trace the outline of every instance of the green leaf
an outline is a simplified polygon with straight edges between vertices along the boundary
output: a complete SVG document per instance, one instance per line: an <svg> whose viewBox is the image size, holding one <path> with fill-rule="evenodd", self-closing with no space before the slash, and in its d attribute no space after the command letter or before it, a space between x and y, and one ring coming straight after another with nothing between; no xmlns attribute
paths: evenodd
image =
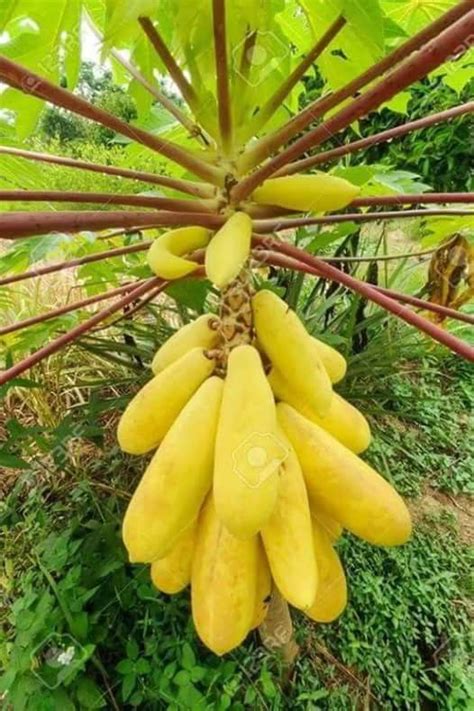
<svg viewBox="0 0 474 711"><path fill-rule="evenodd" d="M200 313L203 311L204 305L208 294L211 288L210 282L206 280L184 280L171 285L166 289L166 293L173 298L179 303Z"/></svg>
<svg viewBox="0 0 474 711"><path fill-rule="evenodd" d="M378 0L343 0L343 11L346 18L351 24L352 28L360 37L363 41L368 43L376 55L380 56L383 52L385 44L384 39L384 27L382 11Z"/></svg>
<svg viewBox="0 0 474 711"><path fill-rule="evenodd" d="M76 690L77 698L80 704L81 708L88 709L96 709L101 708L107 705L105 695L93 680L88 677L83 677L76 681Z"/></svg>
<svg viewBox="0 0 474 711"><path fill-rule="evenodd" d="M18 0L3 0L0 4L0 31L1 33L13 15Z"/></svg>
<svg viewBox="0 0 474 711"><path fill-rule="evenodd" d="M399 113L403 115L407 115L408 111L408 105L410 101L412 96L410 92L406 91L407 92L401 92L394 97L389 101L384 104L381 108L386 108L394 112Z"/></svg>
<svg viewBox="0 0 474 711"><path fill-rule="evenodd" d="M0 465L7 468L22 469L29 469L29 464L22 459L6 451L0 450Z"/></svg>
<svg viewBox="0 0 474 711"><path fill-rule="evenodd" d="M135 688L137 679L135 675L131 674L124 677L122 684L122 695L123 701L127 701L130 696Z"/></svg>
<svg viewBox="0 0 474 711"><path fill-rule="evenodd" d="M130 639L127 643L126 648L126 652L129 659L135 660L138 658L139 652L139 648L137 643L134 639Z"/></svg>

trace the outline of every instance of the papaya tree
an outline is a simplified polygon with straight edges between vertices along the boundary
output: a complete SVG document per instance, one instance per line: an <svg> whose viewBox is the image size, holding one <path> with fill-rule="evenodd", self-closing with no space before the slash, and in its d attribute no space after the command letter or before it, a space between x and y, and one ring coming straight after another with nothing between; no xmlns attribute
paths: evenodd
<svg viewBox="0 0 474 711"><path fill-rule="evenodd" d="M430 75L462 88L471 77L474 2L394 3L389 0L310 2L200 0L193 4L175 0L54 1L46 3L18 0L1 9L0 81L4 139L0 148L5 167L45 164L119 178L130 192L27 189L28 169L15 178L23 187L1 189L0 239L26 248L36 238L91 235L96 248L91 254L2 275L0 286L136 254L141 277L94 296L0 328L3 337L104 300L112 303L9 366L0 375L2 386L126 309L128 319L176 283L208 279L216 296L215 308L178 331L155 355L152 378L129 404L118 426L120 448L134 456L156 451L130 503L122 532L131 562L150 563L153 582L162 591L174 594L191 583L193 616L199 636L218 655L239 646L250 630L258 626L266 644L293 654L288 602L318 622L332 622L346 607L346 579L333 545L344 528L376 545L401 545L409 539L412 524L405 504L389 484L359 457L371 441L366 418L332 389L346 373L346 360L335 349L308 334L301 320L271 288L259 288L262 269L286 270L342 287L417 329L465 359L474 361L474 348L436 322L447 318L473 324L473 317L459 309L472 292L472 251L463 233L473 226L473 192L431 192L413 182L406 191L359 177L341 158L474 112L472 101L349 142L338 139L351 126L387 106L403 113L409 87ZM301 247L290 235L302 228L385 223L412 218L436 225L449 263L456 257L457 273L441 268L449 296L432 292L428 300L358 279L334 259ZM33 133L47 104L113 131L126 157L143 158L143 166L115 165L26 149L21 143ZM84 33L100 44L102 55L136 103L138 119L130 123L76 92ZM307 73L315 72L324 89L301 110L297 101ZM51 209L34 211L33 203L48 203ZM458 294L462 277L467 281L467 293ZM113 248L100 249L103 240L112 240ZM120 242L129 235L137 236L130 245Z"/></svg>

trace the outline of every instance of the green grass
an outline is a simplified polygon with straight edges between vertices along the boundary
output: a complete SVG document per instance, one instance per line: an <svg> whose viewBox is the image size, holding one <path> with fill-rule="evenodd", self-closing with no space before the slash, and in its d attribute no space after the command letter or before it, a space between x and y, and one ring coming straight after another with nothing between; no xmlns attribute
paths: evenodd
<svg viewBox="0 0 474 711"><path fill-rule="evenodd" d="M377 549L346 535L339 546L349 581L350 605L338 623L318 627L295 614L302 651L290 680L283 685L278 659L261 648L253 634L239 650L219 660L199 644L190 619L188 593L170 599L153 591L146 567L128 565L120 538L120 521L126 502L120 492L131 491L143 467L143 460L124 458L107 438L102 450L74 460L69 446L77 435L102 445L98 427L89 423L106 419L114 402L95 396L86 411L74 411L54 429L22 428L9 423L12 452L35 452L34 463L26 466L0 508L0 523L5 553L1 571L3 640L0 645L0 663L6 670L0 687L6 694L4 702L14 710L118 708L169 709L317 709L339 711L371 705L389 709L468 709L474 694L469 664L473 649L469 633L469 601L472 597L472 555L458 536L455 514L450 511L419 524L412 542L398 550ZM454 492L468 490L468 461L473 453L466 422L470 392L469 368L452 359L438 363L432 357L385 378L348 381L346 388L371 413L383 406L369 458L407 495L418 494L426 485ZM63 679L49 662L48 651L62 646L74 657Z"/></svg>

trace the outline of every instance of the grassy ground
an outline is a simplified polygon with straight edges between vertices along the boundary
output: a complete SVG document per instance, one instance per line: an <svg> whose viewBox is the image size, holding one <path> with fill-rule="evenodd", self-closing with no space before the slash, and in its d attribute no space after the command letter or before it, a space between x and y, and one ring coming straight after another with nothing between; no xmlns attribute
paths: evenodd
<svg viewBox="0 0 474 711"><path fill-rule="evenodd" d="M472 548L472 512L468 496L472 489L473 442L469 438L469 417L474 392L469 367L454 358L440 362L434 355L374 379L370 372L363 379L356 369L344 389L366 411L373 414L375 440L367 456L409 499L417 526L412 542L399 550L379 550L346 535L339 546L350 585L350 605L338 623L327 627L311 624L295 613L300 655L290 675L281 669L277 658L262 649L253 634L242 648L221 660L208 653L197 640L190 620L188 593L170 599L153 591L146 567L127 565L119 533L120 519L128 496L144 464L122 456L115 447L112 429L115 416L108 408L117 405L116 390L101 391L85 405L79 389L70 386L60 397L68 403L66 419L46 417L42 426L29 418L26 404L19 424L7 417L19 404L11 399L4 426L17 444L17 454L28 452L28 463L17 470L4 468L5 497L0 510L4 555L0 574L3 632L0 661L6 672L0 686L6 708L39 710L111 708L176 709L327 709L333 711L357 708L410 709L471 709L474 689L469 661L473 650L469 631L472 612ZM48 661L57 648L63 648L67 665L56 667ZM106 438L103 442L95 422L105 426Z"/></svg>

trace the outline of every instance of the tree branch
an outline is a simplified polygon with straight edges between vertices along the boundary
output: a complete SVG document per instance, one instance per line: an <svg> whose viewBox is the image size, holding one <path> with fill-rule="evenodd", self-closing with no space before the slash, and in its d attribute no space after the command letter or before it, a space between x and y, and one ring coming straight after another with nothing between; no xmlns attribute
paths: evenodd
<svg viewBox="0 0 474 711"><path fill-rule="evenodd" d="M254 223L254 230L258 233L265 233L297 228L300 227L316 225L326 225L350 222L360 223L363 222L376 222L384 220L394 220L412 218L421 218L437 216L474 216L474 210L450 209L421 209L419 210L407 210L364 213L351 213L332 215L317 217L281 219L274 219L256 220Z"/></svg>
<svg viewBox="0 0 474 711"><path fill-rule="evenodd" d="M256 187L282 167L296 159L304 152L318 145L377 108L404 89L425 76L435 69L451 56L463 53L470 47L466 41L474 32L474 11L471 11L438 36L372 88L316 128L310 131L234 187L231 194L234 202L238 203L250 195Z"/></svg>
<svg viewBox="0 0 474 711"><path fill-rule="evenodd" d="M227 52L227 41L225 0L213 0L213 26L215 58L219 124L221 143L225 154L228 155L232 152L233 136L232 113L229 82L229 72Z"/></svg>
<svg viewBox="0 0 474 711"><path fill-rule="evenodd" d="M106 165L91 163L76 159L24 150L6 146L0 146L0 154L10 155L34 161L75 168L97 173L116 176L158 185L181 192L205 199L215 197L215 189L213 185L159 175L151 173Z"/></svg>
<svg viewBox="0 0 474 711"><path fill-rule="evenodd" d="M245 163L248 170L260 163L306 128L317 119L356 94L375 79L384 75L428 42L438 36L442 31L461 18L473 9L472 0L464 0L412 37L391 53L342 88L313 102L280 129L259 141L247 155Z"/></svg>
<svg viewBox="0 0 474 711"><path fill-rule="evenodd" d="M433 338L435 340L469 361L474 362L474 348L421 316L399 304L393 299L372 286L353 277L291 245L269 237L262 237L256 241L266 249L275 250L279 253L271 257L271 263L282 267L304 272L333 281L343 285L383 308L397 317Z"/></svg>
<svg viewBox="0 0 474 711"><path fill-rule="evenodd" d="M11 190L0 190L0 201L45 202L63 202L83 204L99 203L105 205L119 205L152 208L160 210L172 211L212 213L217 207L217 203L212 200L207 201L183 200L148 196L86 192Z"/></svg>
<svg viewBox="0 0 474 711"><path fill-rule="evenodd" d="M193 88L178 65L175 60L158 31L149 18L142 16L139 20L140 25L160 58L173 81L175 83L183 97L195 114L197 109L198 98Z"/></svg>
<svg viewBox="0 0 474 711"><path fill-rule="evenodd" d="M415 131L423 129L442 122L447 121L458 116L474 112L474 102L469 102L456 107L421 118L364 138L295 162L289 164L277 172L276 176L288 175L301 172L314 166L329 162L342 156L351 154L381 143L387 142Z"/></svg>
<svg viewBox="0 0 474 711"><path fill-rule="evenodd" d="M137 127L131 125L102 109L91 104L85 100L33 73L28 69L0 55L0 78L3 82L25 94L29 94L103 125L157 152L185 168L201 178L217 185L222 185L224 180L224 174L222 170L217 169L171 141L162 139Z"/></svg>
<svg viewBox="0 0 474 711"><path fill-rule="evenodd" d="M158 277L153 277L131 290L124 296L76 327L52 341L40 349L0 374L0 386L14 379L40 362L78 339L94 327L115 313L142 296L155 287L159 286L163 289L167 287L167 282L162 282Z"/></svg>
<svg viewBox="0 0 474 711"><path fill-rule="evenodd" d="M192 213L163 212L159 213L100 211L68 211L64 212L11 212L3 213L0 223L0 238L7 239L16 239L47 234L54 232L78 233L84 231L100 231L112 228L127 227L136 229L141 228L183 226L193 225L206 227L210 229L217 229L223 225L226 218L219 215Z"/></svg>
<svg viewBox="0 0 474 711"><path fill-rule="evenodd" d="M48 265L18 274L0 278L0 287L30 279L76 267L110 258L121 256L147 250L154 241L151 240L137 244L108 250L67 261Z"/></svg>
<svg viewBox="0 0 474 711"><path fill-rule="evenodd" d="M346 24L346 20L341 14L328 29L324 35L318 40L289 76L251 121L247 136L249 138L257 134L263 127L283 103L286 98L318 58L326 49Z"/></svg>

